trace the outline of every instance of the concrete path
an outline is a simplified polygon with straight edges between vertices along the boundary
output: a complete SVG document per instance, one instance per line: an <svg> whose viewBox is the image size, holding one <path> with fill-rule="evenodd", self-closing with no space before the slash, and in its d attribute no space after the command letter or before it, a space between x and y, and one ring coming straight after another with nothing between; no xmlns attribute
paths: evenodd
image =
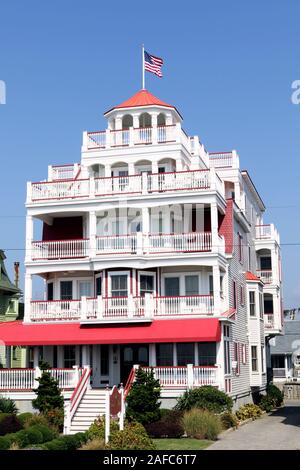
<svg viewBox="0 0 300 470"><path fill-rule="evenodd" d="M207 450L300 450L300 402L291 401L286 403L285 407L281 408L267 416L265 415L261 418L247 424L234 431L225 434L216 442L210 446Z"/></svg>

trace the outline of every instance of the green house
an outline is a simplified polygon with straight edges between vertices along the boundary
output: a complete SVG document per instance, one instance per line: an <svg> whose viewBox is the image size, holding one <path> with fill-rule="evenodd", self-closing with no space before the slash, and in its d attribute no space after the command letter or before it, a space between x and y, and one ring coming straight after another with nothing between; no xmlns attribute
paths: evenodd
<svg viewBox="0 0 300 470"><path fill-rule="evenodd" d="M17 287L19 275L19 264L15 262L15 280L16 284L12 283L7 273L5 266L5 261L6 257L4 251L0 249L0 322L10 321L14 321L22 317L22 310L23 304L19 302L22 294L21 290ZM0 368L7 367L26 367L26 348L14 347L7 348L3 345L0 345Z"/></svg>

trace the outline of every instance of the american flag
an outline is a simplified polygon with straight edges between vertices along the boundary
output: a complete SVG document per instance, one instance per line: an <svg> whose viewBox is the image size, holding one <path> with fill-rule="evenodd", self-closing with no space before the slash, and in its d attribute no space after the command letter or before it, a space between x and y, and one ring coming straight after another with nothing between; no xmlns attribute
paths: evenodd
<svg viewBox="0 0 300 470"><path fill-rule="evenodd" d="M152 55L145 51L144 52L144 66L145 70L153 73L159 77L163 77L162 76L161 68L163 64L163 60L160 58Z"/></svg>

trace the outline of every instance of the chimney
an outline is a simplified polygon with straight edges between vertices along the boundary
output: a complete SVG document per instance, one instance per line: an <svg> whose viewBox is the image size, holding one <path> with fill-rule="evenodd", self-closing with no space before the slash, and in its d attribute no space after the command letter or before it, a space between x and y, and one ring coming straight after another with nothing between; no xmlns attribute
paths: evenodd
<svg viewBox="0 0 300 470"><path fill-rule="evenodd" d="M14 282L16 287L19 287L19 264L21 263L17 262L14 262L14 267L15 277Z"/></svg>

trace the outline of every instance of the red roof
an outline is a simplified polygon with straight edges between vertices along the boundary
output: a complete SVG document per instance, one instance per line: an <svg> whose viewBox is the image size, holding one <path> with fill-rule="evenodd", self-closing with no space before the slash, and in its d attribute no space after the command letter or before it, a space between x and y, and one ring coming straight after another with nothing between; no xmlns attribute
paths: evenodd
<svg viewBox="0 0 300 470"><path fill-rule="evenodd" d="M204 319L155 320L151 323L147 324L102 325L84 326L78 323L50 324L24 324L20 321L4 322L0 324L0 343L9 346L59 345L76 344L116 344L139 343L187 342L194 342L198 341L209 342L220 341L221 335L221 330L219 320L215 318L206 318Z"/></svg>
<svg viewBox="0 0 300 470"><path fill-rule="evenodd" d="M249 271L248 270L245 274L245 277L247 281L252 281L261 282L261 279Z"/></svg>
<svg viewBox="0 0 300 470"><path fill-rule="evenodd" d="M171 108L176 109L175 107L163 101L156 97L148 91L142 89L136 93L131 97L125 101L106 112L103 114L106 114L114 109L124 108L128 108L146 106L159 106Z"/></svg>

